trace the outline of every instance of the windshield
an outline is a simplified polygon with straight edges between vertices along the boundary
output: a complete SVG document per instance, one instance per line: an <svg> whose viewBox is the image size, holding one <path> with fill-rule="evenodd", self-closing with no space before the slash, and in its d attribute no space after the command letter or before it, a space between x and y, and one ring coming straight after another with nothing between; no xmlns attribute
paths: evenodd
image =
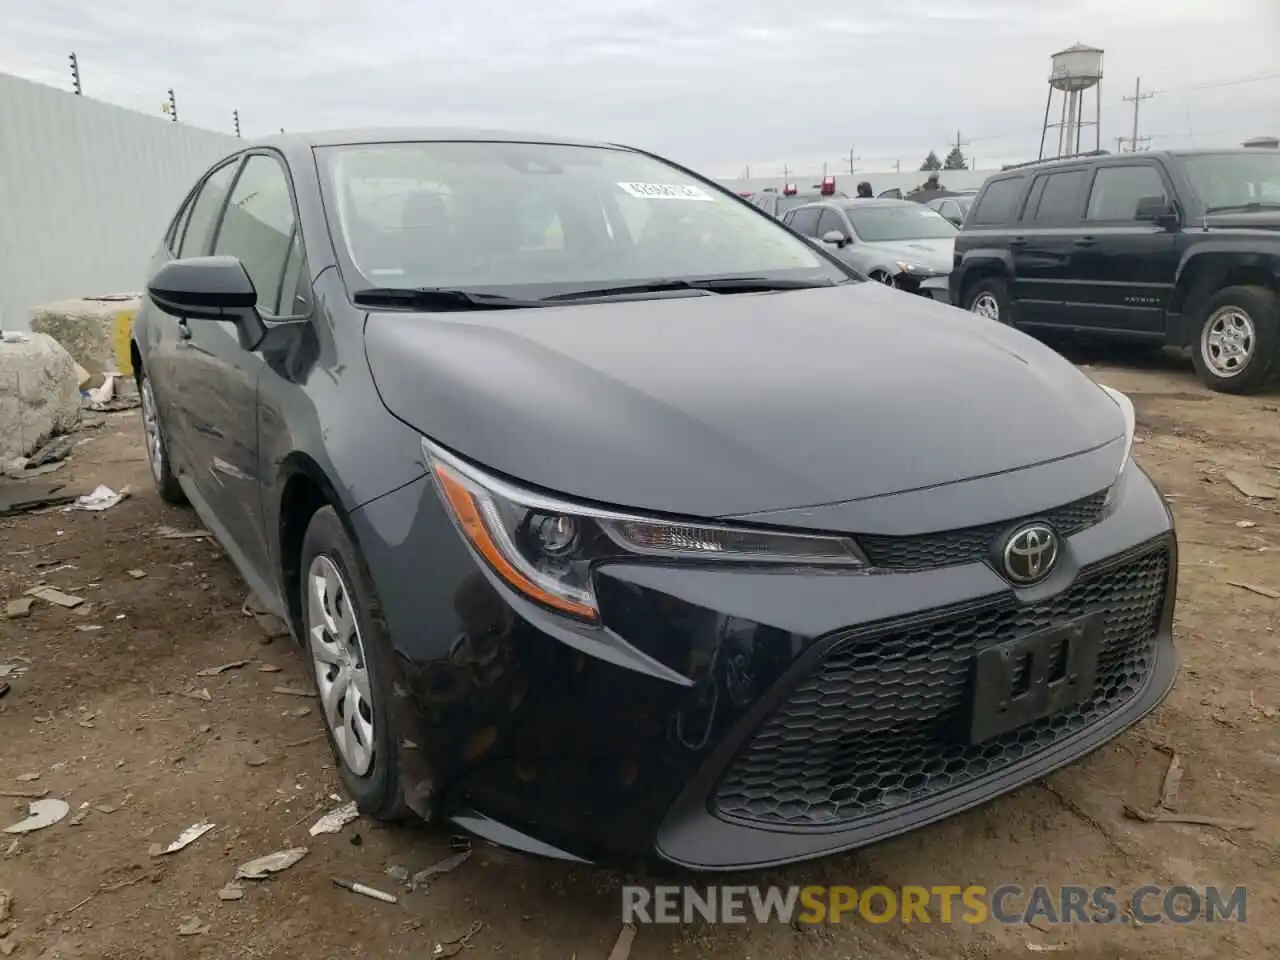
<svg viewBox="0 0 1280 960"><path fill-rule="evenodd" d="M365 286L497 291L513 297L534 298L602 286L727 276L825 283L846 280L849 276L783 227L736 198L651 157L619 149L506 142L417 142L317 148L336 246L345 249Z"/></svg>
<svg viewBox="0 0 1280 960"><path fill-rule="evenodd" d="M1195 155L1183 157L1182 162L1188 180L1206 208L1244 207L1257 203L1267 205L1280 203L1280 151L1260 151L1256 152Z"/></svg>
<svg viewBox="0 0 1280 960"><path fill-rule="evenodd" d="M845 207L845 211L858 238L865 242L889 242L922 239L954 238L957 228L936 211L922 205L910 202L898 204L869 206L851 205Z"/></svg>

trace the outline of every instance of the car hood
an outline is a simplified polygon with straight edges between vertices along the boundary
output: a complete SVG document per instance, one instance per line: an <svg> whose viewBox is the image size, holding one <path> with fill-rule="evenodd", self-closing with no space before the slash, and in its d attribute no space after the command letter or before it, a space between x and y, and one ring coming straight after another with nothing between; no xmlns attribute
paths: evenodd
<svg viewBox="0 0 1280 960"><path fill-rule="evenodd" d="M364 327L367 357L379 394L393 415L465 458L528 485L599 503L695 517L719 517L860 499L985 476L1092 450L1124 434L1123 417L1114 402L1069 363L1035 340L987 319L868 282L802 291L684 297L465 314L369 313Z"/></svg>
<svg viewBox="0 0 1280 960"><path fill-rule="evenodd" d="M1205 225L1211 229L1249 229L1271 231L1280 231L1280 212L1272 210L1263 210L1254 212L1245 211L1213 213L1205 217Z"/></svg>
<svg viewBox="0 0 1280 960"><path fill-rule="evenodd" d="M948 273L953 269L954 238L927 239L887 242L868 242L860 245L865 253L887 261L902 261L925 267L933 272Z"/></svg>

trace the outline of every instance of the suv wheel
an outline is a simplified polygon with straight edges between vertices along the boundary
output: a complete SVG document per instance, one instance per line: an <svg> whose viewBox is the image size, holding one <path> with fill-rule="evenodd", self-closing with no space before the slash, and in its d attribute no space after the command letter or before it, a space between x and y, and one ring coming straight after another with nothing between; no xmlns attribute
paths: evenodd
<svg viewBox="0 0 1280 960"><path fill-rule="evenodd" d="M180 485L172 470L161 420L150 381L143 370L139 370L137 378L147 460L158 492L162 500L173 505L181 505L187 502Z"/></svg>
<svg viewBox="0 0 1280 960"><path fill-rule="evenodd" d="M1200 379L1213 391L1235 394L1251 393L1265 386L1270 379L1280 347L1280 299L1274 291L1258 286L1236 286L1221 290L1201 306L1193 329L1199 332L1192 345L1193 362Z"/></svg>
<svg viewBox="0 0 1280 960"><path fill-rule="evenodd" d="M992 277L979 280L968 288L963 303L964 309L987 318L1010 326L1014 325L1012 300L1007 283L998 277Z"/></svg>

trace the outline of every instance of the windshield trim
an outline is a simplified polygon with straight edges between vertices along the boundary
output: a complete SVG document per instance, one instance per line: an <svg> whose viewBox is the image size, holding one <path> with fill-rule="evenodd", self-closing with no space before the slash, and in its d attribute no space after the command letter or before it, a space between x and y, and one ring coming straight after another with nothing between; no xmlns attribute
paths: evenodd
<svg viewBox="0 0 1280 960"><path fill-rule="evenodd" d="M366 276L356 262L349 248L343 224L342 199L338 194L332 163L343 151L386 147L489 143L499 145L530 145L637 155L667 167L690 179L701 188L714 194L718 200L735 203L768 223L770 227L796 237L780 220L716 181L670 159L642 149L619 144L550 140L525 140L518 138L459 137L446 139L409 138L393 140L372 139L368 141L315 145L311 148L325 229L333 255L334 263L348 301L359 309L368 309L355 304L354 294L365 289L388 286L384 279ZM839 275L832 279L835 284L866 281L853 268L829 251L798 237L823 270ZM706 274L690 273L689 279L703 279Z"/></svg>

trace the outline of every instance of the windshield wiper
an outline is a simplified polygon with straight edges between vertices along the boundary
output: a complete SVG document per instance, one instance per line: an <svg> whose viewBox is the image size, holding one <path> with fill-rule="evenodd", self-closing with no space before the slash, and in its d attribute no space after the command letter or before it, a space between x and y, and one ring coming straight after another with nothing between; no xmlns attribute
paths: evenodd
<svg viewBox="0 0 1280 960"><path fill-rule="evenodd" d="M1280 202L1262 201L1252 201L1244 203L1220 205L1207 207L1205 213L1209 214L1220 212L1249 212L1280 209Z"/></svg>
<svg viewBox="0 0 1280 960"><path fill-rule="evenodd" d="M664 279L624 285L586 289L548 296L545 301L562 301L682 291L704 291L716 293L741 293L807 289L835 285L832 280L798 280L747 276L743 277L725 277L705 279Z"/></svg>
<svg viewBox="0 0 1280 960"><path fill-rule="evenodd" d="M356 305L398 309L473 310L528 308L541 306L542 302L538 300L524 300L491 293L444 288L389 288L371 288L357 291L351 296Z"/></svg>

